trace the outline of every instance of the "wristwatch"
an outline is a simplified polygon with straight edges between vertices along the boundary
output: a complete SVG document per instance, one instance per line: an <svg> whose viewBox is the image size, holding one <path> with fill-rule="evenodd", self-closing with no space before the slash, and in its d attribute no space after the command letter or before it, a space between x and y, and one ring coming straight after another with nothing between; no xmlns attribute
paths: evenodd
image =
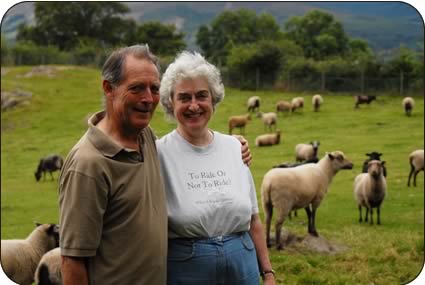
<svg viewBox="0 0 425 285"><path fill-rule="evenodd" d="M266 274L271 274L269 273L273 274L274 277L275 275L275 271L272 269L268 270L264 270L260 272L260 274L263 278Z"/></svg>

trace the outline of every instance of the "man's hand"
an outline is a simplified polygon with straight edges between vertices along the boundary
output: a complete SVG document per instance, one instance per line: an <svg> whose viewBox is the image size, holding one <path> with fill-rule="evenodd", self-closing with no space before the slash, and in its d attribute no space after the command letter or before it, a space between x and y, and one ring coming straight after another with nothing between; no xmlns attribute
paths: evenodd
<svg viewBox="0 0 425 285"><path fill-rule="evenodd" d="M239 135L233 135L235 138L239 140L241 144L241 148L242 158L244 162L247 166L250 166L252 161L252 158L249 147L248 142L243 136Z"/></svg>

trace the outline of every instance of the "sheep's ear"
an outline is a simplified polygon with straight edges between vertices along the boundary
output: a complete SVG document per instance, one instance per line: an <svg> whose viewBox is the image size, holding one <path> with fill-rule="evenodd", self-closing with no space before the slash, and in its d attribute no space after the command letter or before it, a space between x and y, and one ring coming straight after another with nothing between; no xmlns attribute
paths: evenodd
<svg viewBox="0 0 425 285"><path fill-rule="evenodd" d="M335 159L335 156L331 153L327 153L327 154L331 160Z"/></svg>
<svg viewBox="0 0 425 285"><path fill-rule="evenodd" d="M386 162L387 161L381 161L381 165L384 166Z"/></svg>
<svg viewBox="0 0 425 285"><path fill-rule="evenodd" d="M40 223L35 221L34 222L34 223L36 226L37 227L43 224Z"/></svg>

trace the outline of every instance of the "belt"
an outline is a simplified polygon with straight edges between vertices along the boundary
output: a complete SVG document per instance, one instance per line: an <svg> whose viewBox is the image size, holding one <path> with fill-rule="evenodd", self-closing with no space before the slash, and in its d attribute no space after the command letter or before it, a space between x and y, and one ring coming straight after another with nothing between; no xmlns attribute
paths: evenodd
<svg viewBox="0 0 425 285"><path fill-rule="evenodd" d="M221 235L213 237L181 237L173 239L170 240L174 240L185 241L199 242L203 242L203 241L207 242L216 241L220 242L237 238L248 232L236 232L238 233L234 233L226 235Z"/></svg>

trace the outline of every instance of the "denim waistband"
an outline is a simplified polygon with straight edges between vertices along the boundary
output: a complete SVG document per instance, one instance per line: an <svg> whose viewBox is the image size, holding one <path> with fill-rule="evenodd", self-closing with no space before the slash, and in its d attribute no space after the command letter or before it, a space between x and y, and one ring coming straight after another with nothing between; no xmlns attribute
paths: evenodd
<svg viewBox="0 0 425 285"><path fill-rule="evenodd" d="M221 235L213 237L196 237L180 238L170 239L170 241L176 240L177 241L181 241L200 242L221 242L238 238L248 232L236 232L238 233L234 233L227 235Z"/></svg>

